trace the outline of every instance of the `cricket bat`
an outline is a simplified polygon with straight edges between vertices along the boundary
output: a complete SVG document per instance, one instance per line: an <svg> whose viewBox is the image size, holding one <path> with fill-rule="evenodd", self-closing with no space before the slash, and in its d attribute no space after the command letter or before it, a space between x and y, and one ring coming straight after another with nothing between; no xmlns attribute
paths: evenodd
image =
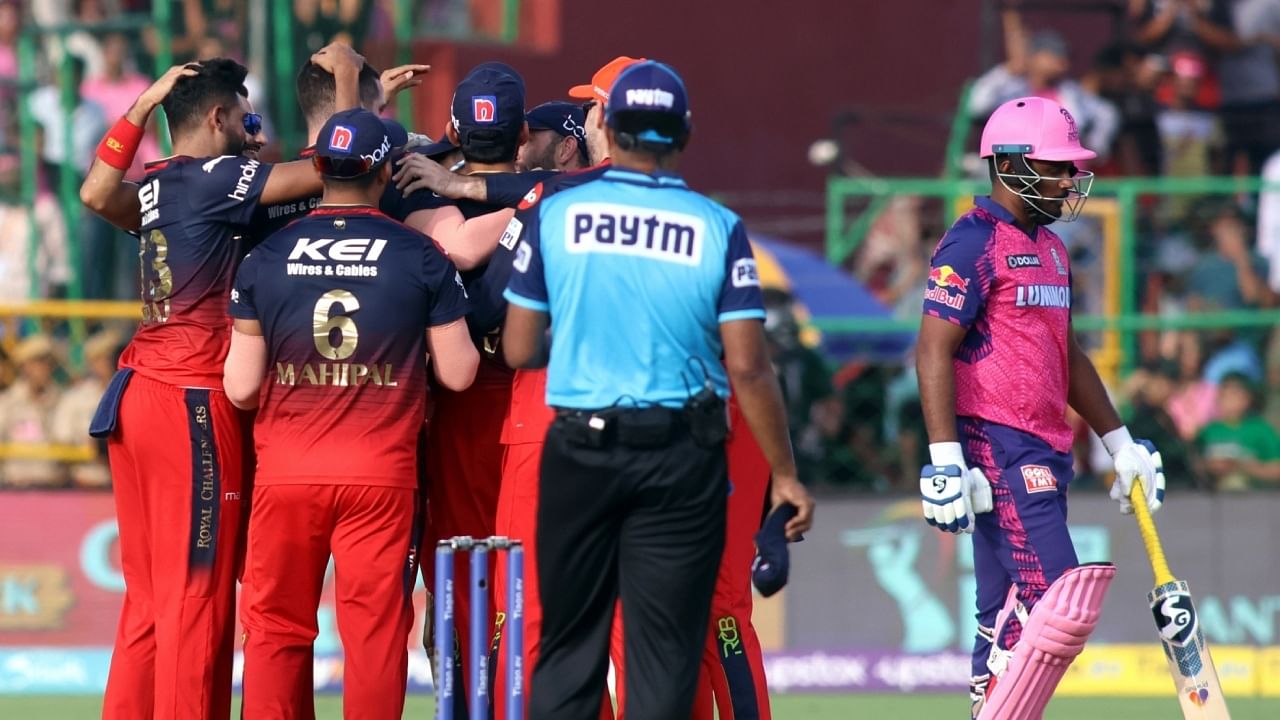
<svg viewBox="0 0 1280 720"><path fill-rule="evenodd" d="M1187 583L1174 577L1168 565L1155 525L1148 508L1140 479L1134 478L1130 498L1155 579L1155 586L1148 594L1148 599L1185 720L1229 720L1230 716L1211 655L1198 622L1198 615Z"/></svg>

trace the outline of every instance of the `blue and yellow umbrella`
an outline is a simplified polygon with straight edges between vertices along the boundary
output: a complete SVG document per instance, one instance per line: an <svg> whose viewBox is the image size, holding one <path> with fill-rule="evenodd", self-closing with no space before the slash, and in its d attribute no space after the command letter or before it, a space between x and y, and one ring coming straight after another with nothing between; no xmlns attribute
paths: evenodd
<svg viewBox="0 0 1280 720"><path fill-rule="evenodd" d="M819 348L827 357L839 361L858 359L883 362L901 361L914 342L914 334L907 332L821 332L809 324L809 320L862 318L892 319L892 311L877 299L859 282L815 253L772 238L751 234L750 240L753 247L762 286L786 291L795 299L798 320L805 329L801 339L808 345Z"/></svg>

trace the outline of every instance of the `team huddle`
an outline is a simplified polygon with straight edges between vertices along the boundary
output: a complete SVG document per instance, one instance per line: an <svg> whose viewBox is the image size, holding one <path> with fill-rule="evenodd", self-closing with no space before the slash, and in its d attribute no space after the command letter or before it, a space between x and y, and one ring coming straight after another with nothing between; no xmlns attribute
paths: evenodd
<svg viewBox="0 0 1280 720"><path fill-rule="evenodd" d="M551 101L527 111L523 79L511 66L489 62L472 69L456 87L447 134L434 142L376 114L428 67L413 65L378 73L350 48L336 43L315 54L298 73L297 90L311 141L297 161L260 163L264 124L244 89L246 68L223 58L172 68L141 96L104 139L80 194L87 207L139 237L144 317L99 408L90 432L107 439L115 487L126 592L103 709L107 718L228 717L238 580L244 651L243 715L248 718L314 717L311 677L317 606L330 556L336 565L337 624L344 647L344 704L346 717L401 717L416 574L432 578L435 543L454 536L507 536L524 542L528 557L523 648L501 643L506 577L502 562L494 574L493 653L524 655L522 685L532 688L530 717L573 717L553 695L593 686L589 717L614 717L610 694L594 672L572 689L538 691L541 609L535 546L551 529L538 529L539 457L555 412L546 402L546 372L504 357L502 333L510 278L528 267L527 215L545 197L604 178L611 166L604 118L609 89L628 68L659 64L620 56L568 93L575 102ZM699 717L770 716L759 644L750 623L753 538L769 506L791 502L775 534L795 536L807 528L813 504L782 460L770 494L770 467L744 424L716 445L733 472L734 493L721 522L704 523L715 539L706 596L688 617L705 628L675 690L650 692L666 680L627 682L622 608L609 601L606 638L617 672L618 716L669 717L668 694ZM176 154L152 164L138 186L124 181L152 110L164 107ZM456 634L454 655L432 661L453 664L455 687L475 671L466 633ZM457 625L469 621L468 597L458 594ZM758 302L759 287L752 281L736 293ZM735 631L732 647L720 641L726 627ZM628 702L627 687L645 688Z"/></svg>
<svg viewBox="0 0 1280 720"><path fill-rule="evenodd" d="M106 718L226 718L230 712L237 581L244 650L244 718L314 718L311 675L318 605L328 563L333 558L346 717L401 717L416 578L434 578L434 545L455 536L514 538L527 548L521 648L502 642L508 575L498 561L491 594L492 668L519 652L524 674L492 683L494 698L508 681L529 688L530 718L614 718L604 679L610 656L617 674L617 718L769 718L761 649L751 624L752 573L761 592L775 591L786 570L786 545L812 526L813 502L797 479L778 387L763 346L761 290L746 232L737 216L688 189L673 169L691 133L688 97L680 76L663 63L619 56L567 93L575 102L551 101L527 110L524 81L509 65L484 62L456 86L447 134L434 143L377 113L428 68L415 65L378 73L351 48L336 43L316 53L298 74L297 91L310 139L297 161L260 163L264 125L245 89L246 68L226 58L171 68L106 135L80 194L87 207L139 237L144 317L95 416L91 433L109 442L126 590L104 705ZM933 461L920 474L924 517L944 531L974 533L979 625L973 656L973 717L1037 718L1091 631L1114 567L1078 564L1066 527L1066 491L1071 478L1068 403L1101 435L1117 466L1113 495L1126 510L1134 478L1140 479L1153 512L1164 498L1159 453L1129 436L1071 331L1068 253L1047 224L1074 216L1089 191L1075 163L1089 159L1069 113L1049 99L1021 98L998 108L982 136L994 189L942 239L933 258L916 360ZM152 110L164 107L176 155L153 163L139 186L124 182ZM458 633L452 656L432 659L457 688L483 669L466 633ZM635 308L631 324L611 322L606 306L620 295ZM456 594L456 625L472 623L467 593Z"/></svg>

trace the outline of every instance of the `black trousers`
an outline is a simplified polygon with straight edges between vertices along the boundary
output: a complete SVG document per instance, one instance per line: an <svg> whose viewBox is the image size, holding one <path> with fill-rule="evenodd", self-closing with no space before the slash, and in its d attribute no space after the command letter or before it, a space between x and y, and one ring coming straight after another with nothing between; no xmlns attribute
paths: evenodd
<svg viewBox="0 0 1280 720"><path fill-rule="evenodd" d="M625 714L628 720L680 720L690 717L718 568L724 544L728 482L724 445L701 448L682 430L666 448L634 449L615 442L600 448L586 448L569 441L565 420L558 419L548 431L542 456L537 524L537 559L543 617L540 654L533 673L529 697L529 720L596 720L607 677L609 637L615 600L621 596L625 642Z"/></svg>

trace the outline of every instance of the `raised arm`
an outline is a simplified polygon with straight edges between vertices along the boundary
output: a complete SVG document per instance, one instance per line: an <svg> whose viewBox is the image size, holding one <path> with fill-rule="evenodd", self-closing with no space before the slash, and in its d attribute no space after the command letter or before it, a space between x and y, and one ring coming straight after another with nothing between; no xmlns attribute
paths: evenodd
<svg viewBox="0 0 1280 720"><path fill-rule="evenodd" d="M137 196L137 185L124 181L125 174L132 164L144 132L144 128L152 112L165 98L179 79L198 75L198 65L191 64L172 67L138 97L128 111L104 137L98 148L97 155L80 189L80 201L89 209L113 224L126 230L137 230L140 224L141 205Z"/></svg>

